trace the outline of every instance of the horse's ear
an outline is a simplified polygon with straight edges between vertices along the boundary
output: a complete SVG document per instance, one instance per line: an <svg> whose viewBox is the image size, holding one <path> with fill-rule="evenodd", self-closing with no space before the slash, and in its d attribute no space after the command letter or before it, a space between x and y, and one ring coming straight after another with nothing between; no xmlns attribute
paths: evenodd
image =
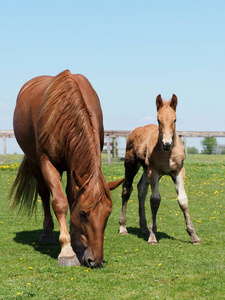
<svg viewBox="0 0 225 300"><path fill-rule="evenodd" d="M77 174L73 171L73 177L75 182L79 189L84 185L85 182L86 181Z"/></svg>
<svg viewBox="0 0 225 300"><path fill-rule="evenodd" d="M107 183L110 190L114 190L116 188L121 184L122 184L125 179L124 177L122 180L121 180L110 182Z"/></svg>
<svg viewBox="0 0 225 300"><path fill-rule="evenodd" d="M173 94L171 99L170 102L170 107L175 111L176 111L177 103L178 102L177 97L175 94Z"/></svg>
<svg viewBox="0 0 225 300"><path fill-rule="evenodd" d="M159 110L163 105L163 101L160 93L156 98L156 103L157 111L159 111Z"/></svg>

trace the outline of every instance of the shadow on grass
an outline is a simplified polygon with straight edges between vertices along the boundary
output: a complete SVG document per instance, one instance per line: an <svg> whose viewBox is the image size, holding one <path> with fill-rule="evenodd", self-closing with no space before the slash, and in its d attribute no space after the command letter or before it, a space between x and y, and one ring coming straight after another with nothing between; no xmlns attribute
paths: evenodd
<svg viewBox="0 0 225 300"><path fill-rule="evenodd" d="M128 233L129 234L135 235L139 238L144 239L146 241L148 241L149 235L144 235L142 232L141 228L133 227L127 227ZM166 239L173 240L185 243L189 243L189 242L175 238L166 234L167 233L161 232L160 231L156 233L156 237L158 242L162 239Z"/></svg>
<svg viewBox="0 0 225 300"><path fill-rule="evenodd" d="M31 246L34 250L43 254L48 255L54 259L57 259L59 254L61 250L60 245L58 241L59 237L59 232L54 232L55 237L57 242L56 243L52 243L46 244L39 243L39 239L42 233L42 230L34 230L30 231L27 231L15 232L16 235L14 239L15 242L20 244L25 245Z"/></svg>

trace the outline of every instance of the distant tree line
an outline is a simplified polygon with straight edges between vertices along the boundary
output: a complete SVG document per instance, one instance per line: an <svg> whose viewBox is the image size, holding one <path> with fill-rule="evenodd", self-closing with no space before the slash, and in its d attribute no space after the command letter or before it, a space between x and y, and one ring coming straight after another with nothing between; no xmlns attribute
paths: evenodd
<svg viewBox="0 0 225 300"><path fill-rule="evenodd" d="M201 154L208 154L206 155L219 154L217 155L225 154L225 145L218 145L217 141L215 137L205 137L201 142L201 146L202 144L203 149L201 152ZM193 147L188 147L187 150L188 154L199 154L199 152L197 148Z"/></svg>

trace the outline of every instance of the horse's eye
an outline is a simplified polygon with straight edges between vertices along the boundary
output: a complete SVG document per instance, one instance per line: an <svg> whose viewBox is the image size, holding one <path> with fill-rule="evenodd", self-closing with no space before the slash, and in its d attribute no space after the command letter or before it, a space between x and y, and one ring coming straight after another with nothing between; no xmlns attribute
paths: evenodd
<svg viewBox="0 0 225 300"><path fill-rule="evenodd" d="M175 118L174 123L176 123L176 119Z"/></svg>
<svg viewBox="0 0 225 300"><path fill-rule="evenodd" d="M80 211L80 216L83 221L88 221L87 214L85 211Z"/></svg>

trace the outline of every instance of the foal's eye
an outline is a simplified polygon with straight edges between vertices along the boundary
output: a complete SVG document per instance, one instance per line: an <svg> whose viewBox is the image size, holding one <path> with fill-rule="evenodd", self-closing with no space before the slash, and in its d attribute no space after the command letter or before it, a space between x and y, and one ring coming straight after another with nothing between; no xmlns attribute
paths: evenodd
<svg viewBox="0 0 225 300"><path fill-rule="evenodd" d="M87 221L88 220L87 215L88 214L84 211L80 211L80 216L83 221Z"/></svg>
<svg viewBox="0 0 225 300"><path fill-rule="evenodd" d="M176 119L175 118L174 123L176 123Z"/></svg>

